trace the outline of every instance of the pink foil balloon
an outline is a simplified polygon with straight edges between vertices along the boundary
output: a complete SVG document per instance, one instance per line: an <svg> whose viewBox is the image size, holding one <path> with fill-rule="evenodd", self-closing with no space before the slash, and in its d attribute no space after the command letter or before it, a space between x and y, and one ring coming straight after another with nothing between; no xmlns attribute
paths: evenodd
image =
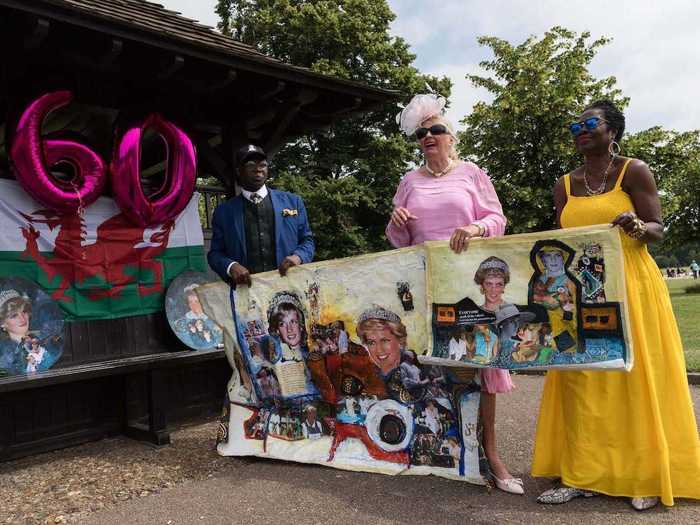
<svg viewBox="0 0 700 525"><path fill-rule="evenodd" d="M73 97L69 91L58 91L45 94L30 104L21 117L11 146L10 153L18 181L27 192L37 201L47 207L60 212L75 212L81 205L85 207L93 202L101 195L107 179L105 164L99 155L84 145L68 140L43 140L41 134L42 122L48 113L69 103ZM69 162L75 168L75 176L72 184L57 180L49 171L50 167L61 161Z"/></svg>
<svg viewBox="0 0 700 525"><path fill-rule="evenodd" d="M188 204L194 191L196 180L196 153L193 143L184 132L158 114L150 114L140 126L128 129L119 142L115 150L111 165L113 195L122 212L138 225L145 226L159 224L175 218ZM141 139L146 128L151 128L161 135L167 145L167 161L165 181L162 190L157 192L156 196L152 201L145 195L141 186L140 173Z"/></svg>

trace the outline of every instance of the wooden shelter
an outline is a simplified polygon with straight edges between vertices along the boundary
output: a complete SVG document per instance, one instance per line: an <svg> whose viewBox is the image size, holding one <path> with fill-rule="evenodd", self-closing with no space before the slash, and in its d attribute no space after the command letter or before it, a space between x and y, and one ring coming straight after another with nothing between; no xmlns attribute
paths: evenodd
<svg viewBox="0 0 700 525"><path fill-rule="evenodd" d="M0 40L5 51L0 69L0 176L12 177L6 148L21 113L29 102L45 92L67 88L75 94L75 102L49 115L43 131L74 135L109 160L115 131L146 114L157 110L190 134L197 148L200 177L216 177L225 191L231 193L232 154L242 143L255 142L270 152L307 131L325 128L353 114L371 111L396 98L393 92L326 76L262 55L254 49L158 5L141 0L0 0ZM161 445L169 442L168 425L191 416L218 411L230 371L221 350L189 352L171 332L163 313L110 320L67 323L63 357L51 370L32 376L0 378L0 460L18 457L123 432ZM144 173L158 173L163 163L156 150L144 153ZM207 219L215 203L207 198Z"/></svg>

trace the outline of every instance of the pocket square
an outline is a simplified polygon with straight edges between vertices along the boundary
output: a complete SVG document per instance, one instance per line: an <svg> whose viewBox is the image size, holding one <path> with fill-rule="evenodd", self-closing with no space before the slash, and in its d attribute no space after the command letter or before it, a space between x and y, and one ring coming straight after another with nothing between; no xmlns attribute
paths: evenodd
<svg viewBox="0 0 700 525"><path fill-rule="evenodd" d="M282 212L282 216L284 217L293 216L297 216L298 214L298 210L296 209L283 209Z"/></svg>

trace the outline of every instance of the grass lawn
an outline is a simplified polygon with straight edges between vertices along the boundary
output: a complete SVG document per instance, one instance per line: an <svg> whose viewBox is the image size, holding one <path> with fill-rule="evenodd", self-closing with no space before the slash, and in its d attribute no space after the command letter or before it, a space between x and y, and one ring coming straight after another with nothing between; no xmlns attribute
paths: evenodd
<svg viewBox="0 0 700 525"><path fill-rule="evenodd" d="M679 326L685 352L687 370L700 372L700 294L696 293L692 294L685 293L685 289L690 286L700 284L700 280L686 279L675 279L666 281L669 289L674 310Z"/></svg>

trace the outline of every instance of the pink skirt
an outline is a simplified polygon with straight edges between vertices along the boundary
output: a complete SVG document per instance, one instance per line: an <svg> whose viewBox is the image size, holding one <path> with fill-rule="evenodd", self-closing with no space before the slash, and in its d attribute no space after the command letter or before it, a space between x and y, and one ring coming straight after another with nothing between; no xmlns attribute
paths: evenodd
<svg viewBox="0 0 700 525"><path fill-rule="evenodd" d="M511 379L509 371L507 370L491 368L485 368L481 370L481 379L482 391L492 394L509 392L513 390L515 386Z"/></svg>

